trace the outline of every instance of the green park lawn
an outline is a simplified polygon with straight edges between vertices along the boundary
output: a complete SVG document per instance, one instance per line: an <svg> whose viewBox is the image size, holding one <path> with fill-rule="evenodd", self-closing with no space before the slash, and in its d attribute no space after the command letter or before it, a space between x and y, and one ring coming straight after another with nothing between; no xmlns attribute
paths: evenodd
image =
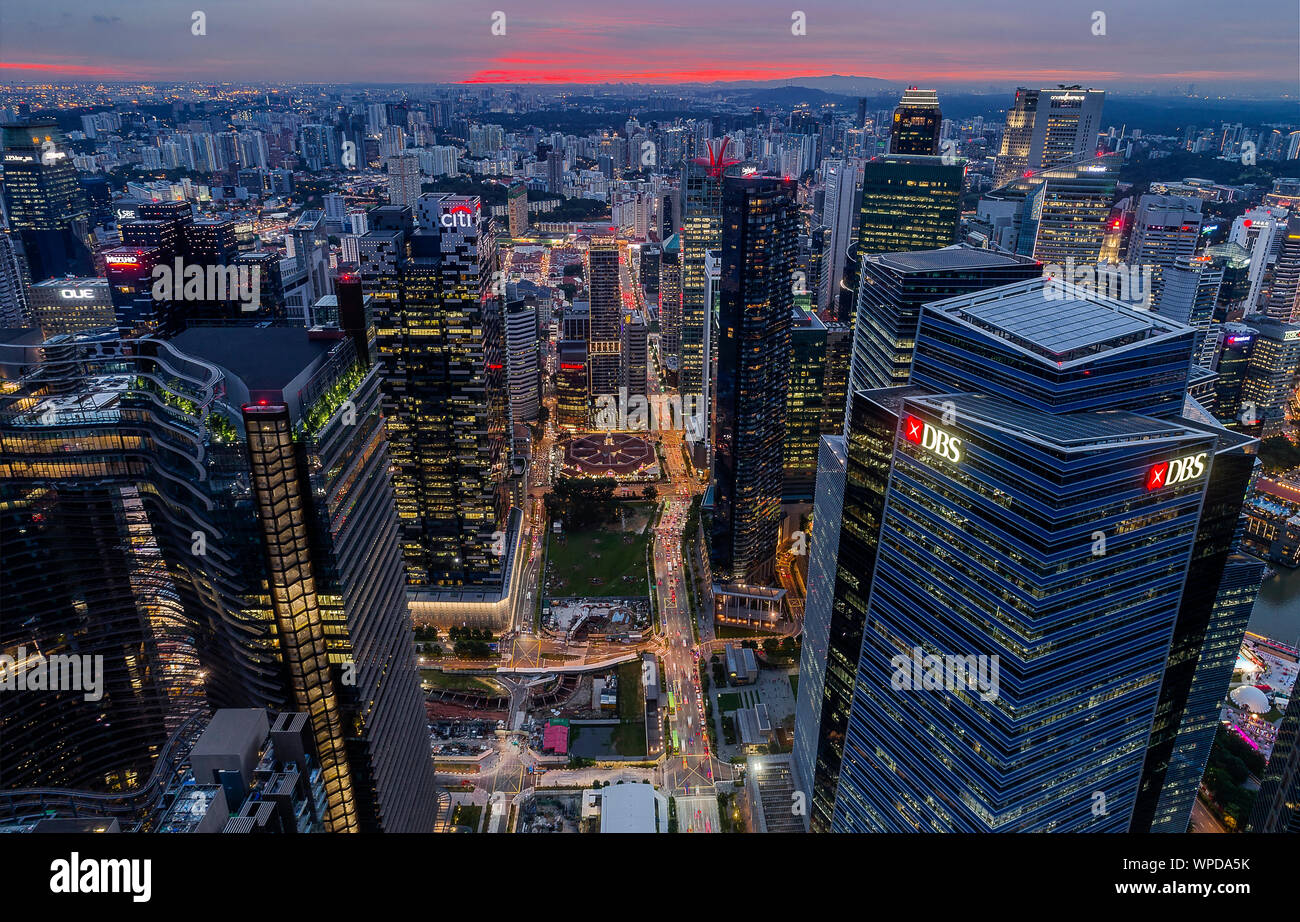
<svg viewBox="0 0 1300 922"><path fill-rule="evenodd" d="M620 531L617 522L599 528L548 536L547 558L552 580L548 595L552 598L575 597L646 597L650 591L647 582L647 549L652 537L652 531L647 523L641 533Z"/></svg>

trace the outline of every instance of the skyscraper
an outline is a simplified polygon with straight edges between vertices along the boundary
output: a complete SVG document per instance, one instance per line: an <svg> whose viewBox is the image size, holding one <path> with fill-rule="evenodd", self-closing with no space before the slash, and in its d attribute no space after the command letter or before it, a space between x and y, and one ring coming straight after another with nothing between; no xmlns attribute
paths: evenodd
<svg viewBox="0 0 1300 922"><path fill-rule="evenodd" d="M41 783L128 789L145 781L150 756L179 721L201 707L270 707L307 713L326 799L326 828L332 831L431 831L435 807L432 769L403 584L377 373L344 330L335 338L313 338L294 328L194 327L171 340L70 337L0 407L7 459L0 466L0 504L18 530L19 553L5 585L6 649L13 644L104 656L110 694L95 702L3 695L5 784ZM25 710L21 727L10 722L11 706ZM73 649L49 631L82 638Z"/></svg>
<svg viewBox="0 0 1300 922"><path fill-rule="evenodd" d="M682 308L682 284L680 238L676 233L665 239L661 252L659 294L659 353L662 364L675 377L680 367L680 339Z"/></svg>
<svg viewBox="0 0 1300 922"><path fill-rule="evenodd" d="M889 154L900 154L938 155L942 117L936 91L909 87L905 92L898 106L894 111L890 139Z"/></svg>
<svg viewBox="0 0 1300 922"><path fill-rule="evenodd" d="M421 193L421 179L420 162L418 154L409 151L394 154L386 160L388 176L387 185L390 204L396 206L414 206Z"/></svg>
<svg viewBox="0 0 1300 922"><path fill-rule="evenodd" d="M587 276L590 296L590 321L587 352L590 379L589 394L593 406L600 397L617 395L622 377L621 322L623 307L621 293L620 253L617 237L612 234L592 237L588 252Z"/></svg>
<svg viewBox="0 0 1300 922"><path fill-rule="evenodd" d="M822 254L822 268L817 278L816 309L820 313L837 307L853 223L855 200L863 161L827 160L823 162L825 194L821 223L827 228L827 238Z"/></svg>
<svg viewBox="0 0 1300 922"><path fill-rule="evenodd" d="M833 611L836 571L841 556L840 539L842 524L857 505L845 506L847 446L843 435L826 435L819 442L800 667L793 754L800 789L807 793L808 823L811 831L829 831L848 709L852 699L853 675L861 644L861 629L853 630L852 621Z"/></svg>
<svg viewBox="0 0 1300 922"><path fill-rule="evenodd" d="M503 530L507 512L505 360L495 236L477 198L432 193L417 200L418 227L409 210L390 206L371 211L371 231L360 240L362 285L375 299L378 356L383 368L383 392L408 585L431 587L501 585L502 557L494 553L494 534Z"/></svg>
<svg viewBox="0 0 1300 922"><path fill-rule="evenodd" d="M537 419L540 402L540 357L537 307L523 299L506 303L505 318L505 330L510 412L511 420L514 425L533 422Z"/></svg>
<svg viewBox="0 0 1300 922"><path fill-rule="evenodd" d="M1295 399L1297 375L1300 370L1300 324L1285 323L1264 315L1255 314L1242 319L1255 331L1242 388L1242 405L1246 416L1261 426L1260 433L1265 437L1280 433L1284 428L1288 408Z"/></svg>
<svg viewBox="0 0 1300 922"><path fill-rule="evenodd" d="M1022 87L1017 89L1013 105L1008 115L994 178L994 186L1001 186L1028 172L1035 172L1063 160L1077 159L1095 152L1105 91L1063 86L1056 89L1031 90Z"/></svg>
<svg viewBox="0 0 1300 922"><path fill-rule="evenodd" d="M681 184L683 204L680 236L682 293L679 345L679 391L683 399L702 400L706 390L706 369L708 364L706 340L710 312L707 296L706 254L720 246L723 177L729 172L737 173L738 159L728 155L729 138L707 140L705 156L689 160L685 165ZM711 415L709 408L703 408L706 414Z"/></svg>
<svg viewBox="0 0 1300 922"><path fill-rule="evenodd" d="M1197 687L1214 684L1222 669L1223 637L1206 653L1204 637L1236 628L1219 603L1224 569L1255 442L1218 427L1203 411L1184 411L1194 331L1075 288L1064 312L1037 279L927 306L922 313L910 386L857 393L848 440L848 472L829 638L862 633L861 654L852 654L852 697L846 721L842 673L833 689L828 655L824 712L813 726L795 729L816 736L813 819L837 830L1126 830L1143 782L1150 730L1164 714L1164 742L1196 762L1203 712ZM1165 674L1190 653L1192 682L1161 684ZM1158 800L1163 789L1155 741L1145 777ZM1207 494L1217 496L1213 513L1202 503Z"/></svg>
<svg viewBox="0 0 1300 922"><path fill-rule="evenodd" d="M1127 254L1129 265L1149 267L1152 273L1152 292L1158 296L1163 287L1163 274L1165 269L1172 267L1178 258L1194 256L1202 225L1201 202L1200 198L1160 195L1144 195L1139 198Z"/></svg>
<svg viewBox="0 0 1300 922"><path fill-rule="evenodd" d="M516 183L510 187L507 200L508 208L508 228L511 238L518 238L524 236L528 229L528 212L527 185L523 183Z"/></svg>
<svg viewBox="0 0 1300 922"><path fill-rule="evenodd" d="M849 396L859 390L906 385L910 372L917 325L924 305L951 297L1041 276L1043 267L1033 259L957 244L939 249L869 255L861 263Z"/></svg>
<svg viewBox="0 0 1300 922"><path fill-rule="evenodd" d="M720 581L762 582L772 577L780 520L792 301L791 275L796 261L796 184L773 177L727 177L723 183L721 295L713 444L714 509L710 548L713 575Z"/></svg>
<svg viewBox="0 0 1300 922"><path fill-rule="evenodd" d="M1225 270L1215 266L1209 256L1177 256L1171 265L1164 269L1162 291L1154 305L1156 311L1169 319L1192 327L1198 331L1195 355L1199 364L1210 367L1217 338L1209 334Z"/></svg>
<svg viewBox="0 0 1300 922"><path fill-rule="evenodd" d="M648 391L648 339L649 327L643 312L638 309L626 313L623 317L621 332L622 385L629 397L634 396L645 396Z"/></svg>
<svg viewBox="0 0 1300 922"><path fill-rule="evenodd" d="M1290 323L1300 319L1300 213L1288 218L1286 226L1281 235L1280 247L1273 271L1272 286L1263 310L1269 317L1284 323ZM1247 305L1248 312L1256 308L1252 302ZM1259 258L1255 256L1252 261Z"/></svg>
<svg viewBox="0 0 1300 922"><path fill-rule="evenodd" d="M1063 162L1025 175L1013 176L1007 183L981 198L977 209L978 219L991 227L993 239L1001 249L1034 258L1045 264L1065 266L1069 259L1081 265L1098 263L1102 254L1121 157L1110 155Z"/></svg>
<svg viewBox="0 0 1300 922"><path fill-rule="evenodd" d="M817 468L818 444L821 437L824 413L826 368L828 359L827 327L815 314L796 305L792 312L790 332L790 364L786 392L786 431L783 450L783 500L787 502L811 499Z"/></svg>
<svg viewBox="0 0 1300 922"><path fill-rule="evenodd" d="M1266 833L1300 833L1300 697L1293 696L1284 717L1271 753L1247 828L1247 832Z"/></svg>
<svg viewBox="0 0 1300 922"><path fill-rule="evenodd" d="M916 155L887 155L874 158L864 163L858 234L858 263L871 254L933 249L948 246L956 241L964 168L961 163L945 164L941 158Z"/></svg>
<svg viewBox="0 0 1300 922"><path fill-rule="evenodd" d="M18 237L30 282L38 282L54 276L94 274L89 247L89 209L74 166L65 149L63 133L52 118L3 126L4 171L4 204L10 230Z"/></svg>
<svg viewBox="0 0 1300 922"><path fill-rule="evenodd" d="M577 339L565 339L557 342L556 407L556 426L571 431L586 430L591 418L588 396L587 342L584 337Z"/></svg>

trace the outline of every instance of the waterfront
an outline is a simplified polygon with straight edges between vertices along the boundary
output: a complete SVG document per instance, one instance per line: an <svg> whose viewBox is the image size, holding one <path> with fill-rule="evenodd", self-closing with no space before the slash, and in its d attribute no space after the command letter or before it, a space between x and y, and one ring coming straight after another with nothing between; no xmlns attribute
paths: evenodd
<svg viewBox="0 0 1300 922"><path fill-rule="evenodd" d="M1248 629L1291 646L1300 646L1300 568L1292 569L1273 564L1277 571L1276 575L1266 578L1262 586L1252 612Z"/></svg>

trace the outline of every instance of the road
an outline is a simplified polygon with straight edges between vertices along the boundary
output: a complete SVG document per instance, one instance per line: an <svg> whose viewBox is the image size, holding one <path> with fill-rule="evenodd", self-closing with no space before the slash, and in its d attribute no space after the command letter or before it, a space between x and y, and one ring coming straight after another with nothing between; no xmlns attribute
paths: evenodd
<svg viewBox="0 0 1300 922"><path fill-rule="evenodd" d="M668 487L659 491L665 505L654 532L654 584L663 632L660 653L664 667L663 688L670 693L670 736L675 735L677 744L664 761L664 785L672 795L706 794L713 803L713 814L698 822L683 815L680 801L678 806L679 830L717 831L715 775L716 770L706 722L698 669L699 655L686 586L687 573L682 555L682 534L692 499L702 488L683 456L684 432L680 428L659 431L658 435L668 467ZM651 384L655 394L670 393L658 379Z"/></svg>

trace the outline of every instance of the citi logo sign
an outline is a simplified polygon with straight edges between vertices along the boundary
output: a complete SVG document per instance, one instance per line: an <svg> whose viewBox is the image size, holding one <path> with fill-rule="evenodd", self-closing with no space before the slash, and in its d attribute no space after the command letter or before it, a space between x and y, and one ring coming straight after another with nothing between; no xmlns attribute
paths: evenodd
<svg viewBox="0 0 1300 922"><path fill-rule="evenodd" d="M458 205L452 207L440 216L440 222L443 227L474 227L474 210L467 205ZM481 210L481 204L477 207Z"/></svg>
<svg viewBox="0 0 1300 922"><path fill-rule="evenodd" d="M903 435L907 440L933 453L954 463L960 463L962 440L954 437L919 418L909 414L904 419Z"/></svg>
<svg viewBox="0 0 1300 922"><path fill-rule="evenodd" d="M1167 462L1162 462L1153 466L1148 472L1146 487L1149 492L1164 487L1197 479L1204 473L1206 453L1202 452Z"/></svg>

